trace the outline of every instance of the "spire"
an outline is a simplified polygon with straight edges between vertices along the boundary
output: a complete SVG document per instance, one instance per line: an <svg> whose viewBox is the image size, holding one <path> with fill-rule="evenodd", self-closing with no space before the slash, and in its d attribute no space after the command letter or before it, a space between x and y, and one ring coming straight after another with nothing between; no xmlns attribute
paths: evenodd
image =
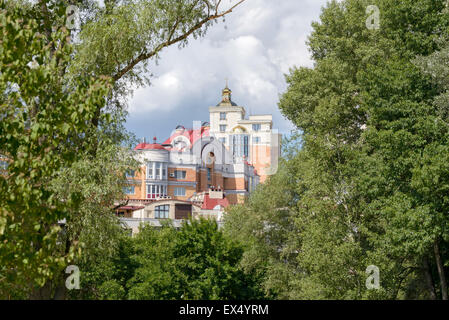
<svg viewBox="0 0 449 320"><path fill-rule="evenodd" d="M222 90L222 102L226 103L230 103L231 99L231 97L232 91L226 86L227 87Z"/></svg>
<svg viewBox="0 0 449 320"><path fill-rule="evenodd" d="M222 101L216 106L227 106L225 105L232 106L236 106L236 105L233 101L232 103L231 96L232 92L230 88L229 90L228 83L228 78L226 78L226 86L222 91Z"/></svg>

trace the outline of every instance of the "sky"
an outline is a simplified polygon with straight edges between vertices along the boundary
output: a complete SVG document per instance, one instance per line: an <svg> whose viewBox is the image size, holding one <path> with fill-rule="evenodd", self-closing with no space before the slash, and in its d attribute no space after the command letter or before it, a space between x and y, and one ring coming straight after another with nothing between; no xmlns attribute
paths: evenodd
<svg viewBox="0 0 449 320"><path fill-rule="evenodd" d="M225 86L227 78L232 94L232 100L239 105L245 107L247 114L273 114L273 127L283 134L289 134L294 127L280 112L277 105L281 94L286 90L285 76L293 66L304 66L311 67L312 63L306 43L308 36L312 30L311 25L312 21L318 21L322 6L326 4L327 0L247 0L226 17L226 21L213 25L203 38L195 40L191 38L187 47L180 49L175 45L162 51L158 65L153 64L150 69L153 75L152 85L136 89L129 99L129 114L125 127L140 139L144 137L149 141L155 137L162 143L179 124L191 129L194 121L209 121L208 107L217 105L221 100L221 91ZM222 1L228 5L230 1Z"/></svg>

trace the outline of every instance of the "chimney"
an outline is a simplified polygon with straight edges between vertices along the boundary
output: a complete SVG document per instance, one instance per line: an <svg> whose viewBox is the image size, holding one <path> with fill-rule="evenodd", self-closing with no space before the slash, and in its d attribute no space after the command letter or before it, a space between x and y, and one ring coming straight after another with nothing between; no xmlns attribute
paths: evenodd
<svg viewBox="0 0 449 320"><path fill-rule="evenodd" d="M209 198L212 199L222 199L224 198L224 194L222 190L214 189L216 188L212 187L209 190Z"/></svg>

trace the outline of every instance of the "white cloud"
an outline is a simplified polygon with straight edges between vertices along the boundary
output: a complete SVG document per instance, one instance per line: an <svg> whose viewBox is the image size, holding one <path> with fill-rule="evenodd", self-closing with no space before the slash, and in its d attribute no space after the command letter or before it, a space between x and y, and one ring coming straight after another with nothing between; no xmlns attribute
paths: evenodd
<svg viewBox="0 0 449 320"><path fill-rule="evenodd" d="M156 76L152 80L152 86L138 89L130 101L130 115L127 126L140 136L167 135L176 124L183 124L190 127L193 120L208 120L208 106L217 104L220 99L221 91L225 83L225 78L229 78L229 85L233 92L233 100L253 113L271 113L274 117L274 126L285 134L293 126L281 116L277 106L280 93L284 92L286 87L284 76L293 65L311 66L310 56L305 43L311 30L310 22L318 20L320 9L327 0L284 0L280 1L266 0L248 0L233 11L226 19L225 26L221 22L210 29L204 38L196 40L192 39L186 48L179 50L174 46L163 51L158 65L151 69Z"/></svg>

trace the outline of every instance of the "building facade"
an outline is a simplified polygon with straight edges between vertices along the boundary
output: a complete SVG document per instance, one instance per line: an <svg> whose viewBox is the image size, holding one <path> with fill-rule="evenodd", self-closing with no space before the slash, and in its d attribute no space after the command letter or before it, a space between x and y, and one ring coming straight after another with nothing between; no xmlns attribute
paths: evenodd
<svg viewBox="0 0 449 320"><path fill-rule="evenodd" d="M116 212L129 223L130 219L142 219L150 222L154 219L171 219L176 221L201 216L221 220L224 208L233 204L242 203L260 182L265 181L266 177L276 171L280 148L280 135L273 129L272 115L257 115L246 117L245 109L231 101L231 90L226 86L222 93L222 102L209 108L209 122L194 122L193 128L187 129L181 125L177 126L169 138L162 143L158 143L155 137L151 144L144 140L134 148L136 157L141 164L140 170L126 174L130 185L126 189L127 203Z"/></svg>

